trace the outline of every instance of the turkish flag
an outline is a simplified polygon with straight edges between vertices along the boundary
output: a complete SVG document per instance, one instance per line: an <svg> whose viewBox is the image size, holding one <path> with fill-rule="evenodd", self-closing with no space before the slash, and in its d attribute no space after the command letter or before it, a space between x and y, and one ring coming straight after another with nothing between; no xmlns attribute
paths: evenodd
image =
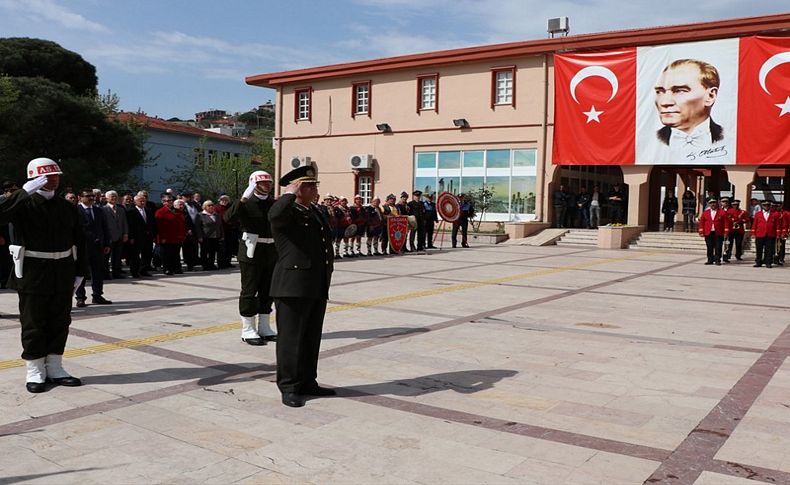
<svg viewBox="0 0 790 485"><path fill-rule="evenodd" d="M740 39L739 56L739 74L737 160L737 164L790 164L790 37L750 37Z"/></svg>
<svg viewBox="0 0 790 485"><path fill-rule="evenodd" d="M601 165L614 165L635 164L636 47L606 52L554 55L555 89L554 131L552 156L553 164L568 165L596 164Z"/></svg>

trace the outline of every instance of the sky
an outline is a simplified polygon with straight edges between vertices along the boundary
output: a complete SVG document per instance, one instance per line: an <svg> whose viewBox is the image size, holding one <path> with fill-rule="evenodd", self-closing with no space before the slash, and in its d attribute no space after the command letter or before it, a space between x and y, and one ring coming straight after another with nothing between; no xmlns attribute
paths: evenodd
<svg viewBox="0 0 790 485"><path fill-rule="evenodd" d="M111 91L120 97L121 109L166 118L193 119L196 112L216 109L242 113L275 98L275 91L244 84L244 78L249 75L444 49L546 38L546 18L568 16L572 35L596 32L689 23L788 12L790 5L787 0L633 0L625 1L595 0L187 0L0 0L0 37L29 37L51 40L79 54L97 68L100 93Z"/></svg>

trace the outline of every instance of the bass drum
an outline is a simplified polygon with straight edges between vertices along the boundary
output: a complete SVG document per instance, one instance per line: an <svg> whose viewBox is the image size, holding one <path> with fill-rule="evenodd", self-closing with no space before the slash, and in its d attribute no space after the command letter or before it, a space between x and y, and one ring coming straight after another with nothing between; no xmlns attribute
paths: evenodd
<svg viewBox="0 0 790 485"><path fill-rule="evenodd" d="M437 199L437 211L440 217L445 221L452 223L457 221L460 216L460 203L458 197L449 192L442 192Z"/></svg>
<svg viewBox="0 0 790 485"><path fill-rule="evenodd" d="M357 232L357 225L355 224L351 224L345 229L344 234L344 238L350 238L356 236Z"/></svg>

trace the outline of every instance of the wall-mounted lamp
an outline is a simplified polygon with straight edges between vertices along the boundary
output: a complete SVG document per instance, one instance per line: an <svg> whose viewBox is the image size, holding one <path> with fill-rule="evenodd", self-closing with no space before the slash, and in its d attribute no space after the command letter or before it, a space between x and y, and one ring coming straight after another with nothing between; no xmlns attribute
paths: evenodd
<svg viewBox="0 0 790 485"><path fill-rule="evenodd" d="M459 118L461 119L454 119L453 122L454 126L462 129L466 129L470 128L470 126L467 120L463 118Z"/></svg>
<svg viewBox="0 0 790 485"><path fill-rule="evenodd" d="M381 124L376 124L376 128L380 131L384 133L390 133L393 131L388 123L379 123Z"/></svg>

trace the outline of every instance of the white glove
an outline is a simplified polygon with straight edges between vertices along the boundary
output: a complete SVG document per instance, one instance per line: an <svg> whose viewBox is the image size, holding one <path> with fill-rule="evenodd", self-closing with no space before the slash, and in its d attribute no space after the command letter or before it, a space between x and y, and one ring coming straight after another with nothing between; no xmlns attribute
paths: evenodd
<svg viewBox="0 0 790 485"><path fill-rule="evenodd" d="M47 175L42 175L34 179L27 181L23 186L23 188L28 194L32 194L44 187L47 183Z"/></svg>
<svg viewBox="0 0 790 485"><path fill-rule="evenodd" d="M84 279L84 277L82 276L75 276L74 282L74 286L73 287L75 292L79 286L80 286Z"/></svg>
<svg viewBox="0 0 790 485"><path fill-rule="evenodd" d="M253 194L256 187L256 183L251 183L245 190L242 195L243 200L244 199L249 199Z"/></svg>

